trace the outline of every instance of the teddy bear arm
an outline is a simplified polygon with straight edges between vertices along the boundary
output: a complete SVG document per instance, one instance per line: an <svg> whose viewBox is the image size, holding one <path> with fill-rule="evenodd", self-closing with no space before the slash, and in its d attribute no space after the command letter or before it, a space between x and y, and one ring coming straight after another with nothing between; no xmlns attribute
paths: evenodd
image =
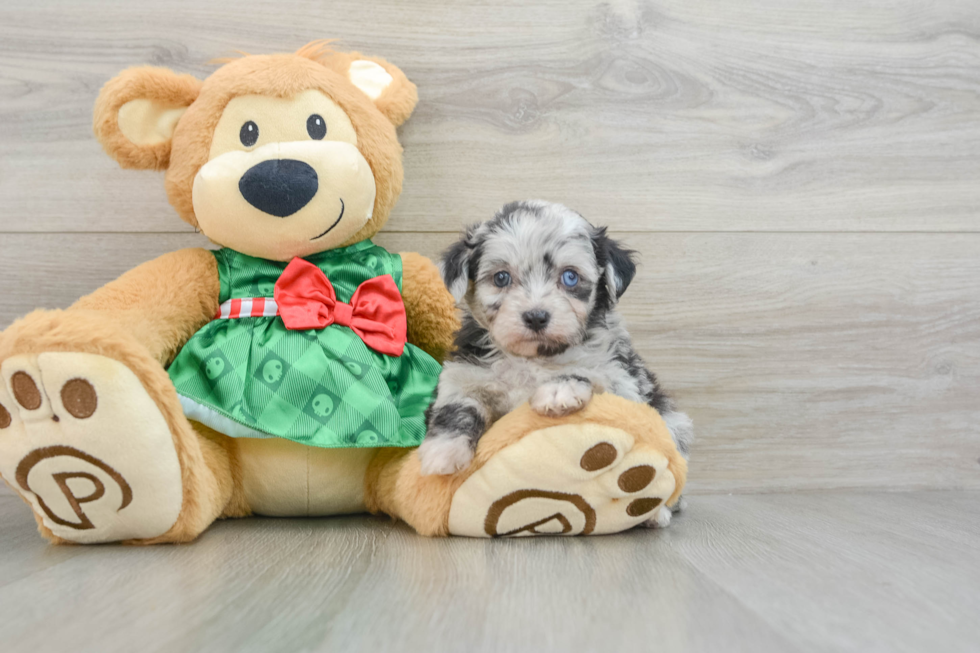
<svg viewBox="0 0 980 653"><path fill-rule="evenodd" d="M425 257L415 253L402 253L403 271L402 293L407 315L408 329L408 341L422 349L441 362L452 348L454 334L460 327L453 298L445 287L438 269L432 261Z"/></svg>
<svg viewBox="0 0 980 653"><path fill-rule="evenodd" d="M218 309L220 286L216 259L211 252L198 248L172 252L140 265L79 300L69 308L68 312L84 312L123 330L146 348L154 358L165 365L196 331L213 318Z"/></svg>

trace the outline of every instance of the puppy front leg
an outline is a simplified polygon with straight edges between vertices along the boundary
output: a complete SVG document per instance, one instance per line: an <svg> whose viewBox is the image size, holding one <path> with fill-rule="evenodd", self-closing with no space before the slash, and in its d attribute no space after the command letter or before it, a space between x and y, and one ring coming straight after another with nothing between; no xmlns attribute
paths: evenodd
<svg viewBox="0 0 980 653"><path fill-rule="evenodd" d="M539 414L554 417L564 416L578 411L585 407L591 399L594 391L594 385L592 380L586 377L575 374L567 374L557 376L540 386L533 395L530 402L531 408Z"/></svg>
<svg viewBox="0 0 980 653"><path fill-rule="evenodd" d="M478 440L486 430L490 420L489 410L478 401L470 397L457 395L439 399L430 411L426 436L418 450L422 475L437 475L452 474L468 466L474 455Z"/></svg>

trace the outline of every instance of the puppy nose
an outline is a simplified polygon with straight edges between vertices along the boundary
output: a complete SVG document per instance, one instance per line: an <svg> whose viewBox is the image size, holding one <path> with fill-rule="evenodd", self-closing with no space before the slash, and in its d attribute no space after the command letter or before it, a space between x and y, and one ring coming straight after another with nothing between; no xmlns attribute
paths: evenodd
<svg viewBox="0 0 980 653"><path fill-rule="evenodd" d="M247 170L240 180L239 187L242 196L253 206L263 212L279 217L286 217L295 213L301 209L316 195L318 188L318 178L315 170L303 161L287 159L271 159L259 163Z"/></svg>
<svg viewBox="0 0 980 653"><path fill-rule="evenodd" d="M526 326L531 330L535 332L543 330L548 324L550 320L550 313L544 310L538 309L526 311L522 314L522 318Z"/></svg>

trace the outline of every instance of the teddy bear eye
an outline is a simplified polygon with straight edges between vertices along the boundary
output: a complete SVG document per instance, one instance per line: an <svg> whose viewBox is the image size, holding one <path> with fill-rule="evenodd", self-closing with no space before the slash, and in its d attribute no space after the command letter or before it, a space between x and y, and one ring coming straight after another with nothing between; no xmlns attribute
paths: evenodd
<svg viewBox="0 0 980 653"><path fill-rule="evenodd" d="M323 117L317 114L311 114L307 121L307 130L310 137L315 140L322 140L326 134L327 130L327 127Z"/></svg>
<svg viewBox="0 0 980 653"><path fill-rule="evenodd" d="M247 147L250 147L256 143L258 138L259 132L257 124L252 121L247 121L242 125L240 132L240 140L243 145Z"/></svg>

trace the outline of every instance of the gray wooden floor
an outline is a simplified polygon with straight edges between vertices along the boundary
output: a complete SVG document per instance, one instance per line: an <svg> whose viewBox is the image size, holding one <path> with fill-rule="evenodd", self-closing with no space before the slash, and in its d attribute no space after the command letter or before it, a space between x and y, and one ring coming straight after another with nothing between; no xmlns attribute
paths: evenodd
<svg viewBox="0 0 980 653"><path fill-rule="evenodd" d="M788 653L793 651L976 652L980 633L980 492L911 492L692 496L689 509L666 531L638 531L596 538L517 540L422 539L400 524L364 516L331 519L247 520L219 523L194 544L148 548L46 546L37 536L28 509L12 496L0 496L0 648L11 653L50 651L260 651L631 651Z"/></svg>
<svg viewBox="0 0 980 653"><path fill-rule="evenodd" d="M177 248L207 244L168 205L160 173L121 171L102 151L91 132L92 106L100 86L126 66L149 63L204 77L216 69L207 61L240 50L257 53L291 50L314 38L337 38L336 47L378 54L398 64L419 87L420 104L399 134L405 149L405 189L379 242L393 250L438 255L464 224L485 219L512 198L540 197L567 203L640 251L642 267L620 305L639 350L697 424L691 493L847 488L980 489L980 90L980 2L976 0L493 0L420 1L386 0L3 0L0 4L0 328L34 307L63 307L143 261Z"/></svg>

